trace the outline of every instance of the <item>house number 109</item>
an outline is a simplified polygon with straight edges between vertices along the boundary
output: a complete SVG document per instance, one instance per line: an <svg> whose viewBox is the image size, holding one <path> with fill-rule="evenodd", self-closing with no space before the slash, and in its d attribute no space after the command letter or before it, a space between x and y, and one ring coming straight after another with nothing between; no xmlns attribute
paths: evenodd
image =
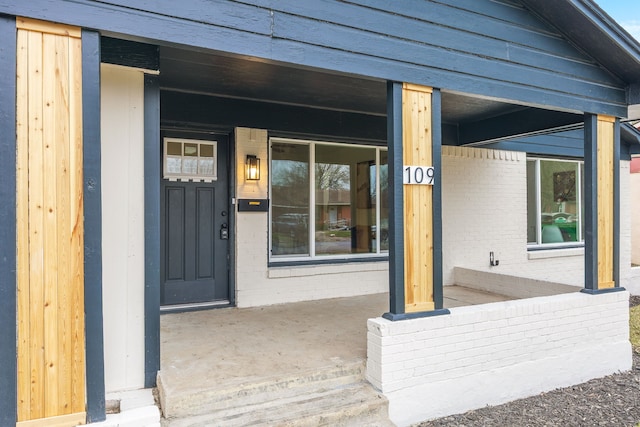
<svg viewBox="0 0 640 427"><path fill-rule="evenodd" d="M403 184L416 185L433 185L434 183L435 169L431 166L403 166Z"/></svg>

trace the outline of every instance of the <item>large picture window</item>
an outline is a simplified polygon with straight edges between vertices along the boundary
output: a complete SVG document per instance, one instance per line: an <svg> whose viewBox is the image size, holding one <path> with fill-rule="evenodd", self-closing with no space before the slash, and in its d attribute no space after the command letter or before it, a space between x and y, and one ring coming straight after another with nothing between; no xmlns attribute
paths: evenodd
<svg viewBox="0 0 640 427"><path fill-rule="evenodd" d="M527 236L529 246L554 247L575 245L583 241L583 187L582 183L583 169L583 162L566 160L542 159L527 159L527 217L528 221Z"/></svg>
<svg viewBox="0 0 640 427"><path fill-rule="evenodd" d="M303 141L273 138L271 142L271 211L270 230L271 260L323 259L374 256L388 253L388 223L387 150L382 148L356 145Z"/></svg>

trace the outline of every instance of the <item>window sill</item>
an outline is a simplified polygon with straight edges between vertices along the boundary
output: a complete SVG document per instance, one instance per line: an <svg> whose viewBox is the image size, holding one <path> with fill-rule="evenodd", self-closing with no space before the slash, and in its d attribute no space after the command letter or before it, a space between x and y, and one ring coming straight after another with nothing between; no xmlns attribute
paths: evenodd
<svg viewBox="0 0 640 427"><path fill-rule="evenodd" d="M376 258L367 260L351 260L351 262L327 262L301 265L292 263L285 265L270 264L268 270L268 278L306 277L318 275L337 274L360 272L388 271L388 258Z"/></svg>
<svg viewBox="0 0 640 427"><path fill-rule="evenodd" d="M584 247L575 247L573 248L559 248L536 250L529 250L527 255L529 260L543 259L554 258L584 256Z"/></svg>

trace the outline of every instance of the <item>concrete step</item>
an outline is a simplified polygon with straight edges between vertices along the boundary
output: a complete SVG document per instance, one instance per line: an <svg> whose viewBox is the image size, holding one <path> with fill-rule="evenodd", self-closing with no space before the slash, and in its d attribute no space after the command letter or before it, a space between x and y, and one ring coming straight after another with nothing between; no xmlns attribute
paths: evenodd
<svg viewBox="0 0 640 427"><path fill-rule="evenodd" d="M162 411L165 418L180 418L202 414L208 414L227 409L259 404L266 402L336 389L350 384L361 383L364 379L365 366L363 362L356 362L349 364L332 366L324 369L288 377L265 377L255 381L250 380L242 383L233 385L213 384L206 388L177 389L162 381L162 371L158 376L158 389Z"/></svg>
<svg viewBox="0 0 640 427"><path fill-rule="evenodd" d="M259 426L304 427L326 426L347 427L380 427L393 426L388 417L388 403L386 398L374 390L368 383L360 382L318 392L312 392L286 397L220 410L207 414L171 419L163 419L162 427L209 427L213 426L236 427Z"/></svg>

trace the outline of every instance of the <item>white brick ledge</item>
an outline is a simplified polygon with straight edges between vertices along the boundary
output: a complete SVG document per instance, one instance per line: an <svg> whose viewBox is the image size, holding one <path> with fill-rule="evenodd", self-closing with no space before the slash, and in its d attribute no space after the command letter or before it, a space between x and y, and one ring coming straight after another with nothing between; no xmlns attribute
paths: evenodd
<svg viewBox="0 0 640 427"><path fill-rule="evenodd" d="M448 315L394 322L379 318L368 320L368 346L367 379L389 398L391 420L400 426L485 406L497 404L629 369L632 363L628 321L628 291L596 295L574 293L456 308Z"/></svg>

